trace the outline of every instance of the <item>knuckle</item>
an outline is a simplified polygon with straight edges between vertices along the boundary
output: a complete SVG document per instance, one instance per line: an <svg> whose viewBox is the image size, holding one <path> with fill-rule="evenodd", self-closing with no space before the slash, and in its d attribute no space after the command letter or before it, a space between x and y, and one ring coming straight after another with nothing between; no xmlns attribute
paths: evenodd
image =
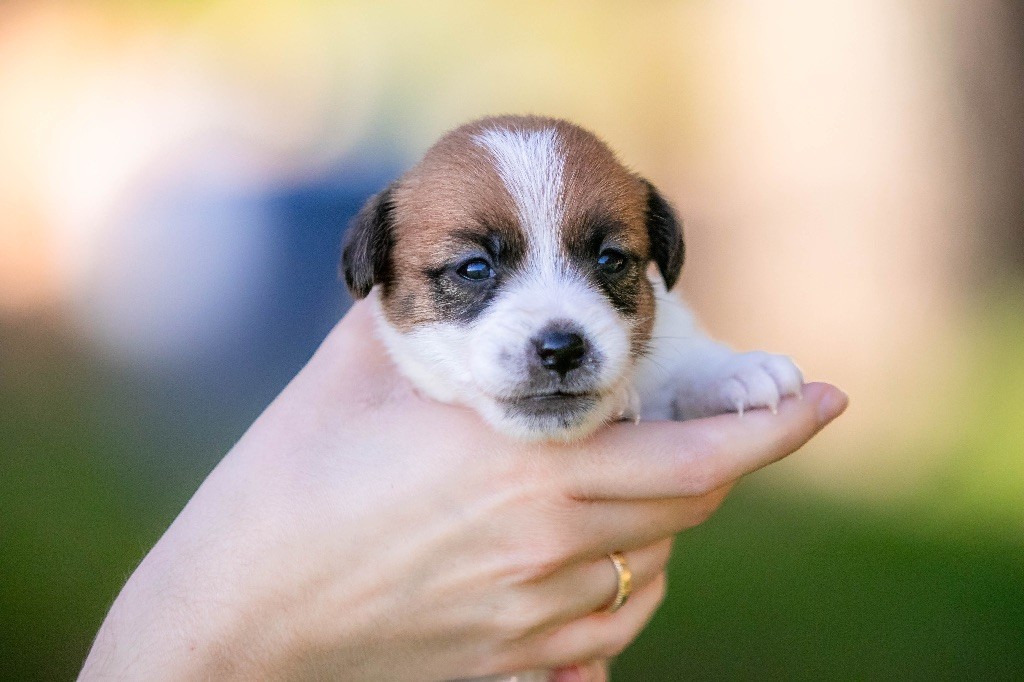
<svg viewBox="0 0 1024 682"><path fill-rule="evenodd" d="M542 619L524 599L510 599L506 604L495 612L493 618L493 626L498 640L505 642L515 642L523 639L536 630Z"/></svg>
<svg viewBox="0 0 1024 682"><path fill-rule="evenodd" d="M564 546L552 538L547 540L535 538L534 542L520 547L512 563L511 572L513 581L522 584L534 583L550 576L564 566L568 558Z"/></svg>
<svg viewBox="0 0 1024 682"><path fill-rule="evenodd" d="M514 581L522 583L531 583L547 578L571 563L581 550L582 539L579 533L572 531L573 524L568 520L565 507L556 501L538 510L532 521L526 525L531 529L526 533L522 533L515 541L512 554L512 577Z"/></svg>
<svg viewBox="0 0 1024 682"><path fill-rule="evenodd" d="M535 589L521 587L511 588L491 607L488 615L490 628L495 640L504 648L527 640L541 632L559 617L558 606Z"/></svg>
<svg viewBox="0 0 1024 682"><path fill-rule="evenodd" d="M543 651L539 651L538 638L528 638L515 641L502 641L499 637L490 645L481 648L474 665L465 667L459 670L458 680L512 680L517 679L511 671L536 670L547 667L548 662ZM534 679L527 676L519 679ZM503 674L494 674L504 670Z"/></svg>
<svg viewBox="0 0 1024 682"><path fill-rule="evenodd" d="M550 576L570 562L577 551L579 540L570 531L562 513L550 503L540 502L528 497L519 497L518 501L509 503L508 508L516 507L514 522L507 525L501 537L497 539L501 564L498 568L500 578L513 585L532 583ZM522 512L522 506L530 506L526 513Z"/></svg>

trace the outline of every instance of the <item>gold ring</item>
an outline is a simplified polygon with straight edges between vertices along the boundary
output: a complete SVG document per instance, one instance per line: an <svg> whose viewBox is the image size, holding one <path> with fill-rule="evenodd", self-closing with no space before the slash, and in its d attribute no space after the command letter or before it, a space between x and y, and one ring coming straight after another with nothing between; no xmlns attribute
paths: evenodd
<svg viewBox="0 0 1024 682"><path fill-rule="evenodd" d="M632 589L632 573L624 556L621 552L614 552L608 555L614 566L617 574L617 592L611 604L606 610L613 614L625 604L629 597Z"/></svg>

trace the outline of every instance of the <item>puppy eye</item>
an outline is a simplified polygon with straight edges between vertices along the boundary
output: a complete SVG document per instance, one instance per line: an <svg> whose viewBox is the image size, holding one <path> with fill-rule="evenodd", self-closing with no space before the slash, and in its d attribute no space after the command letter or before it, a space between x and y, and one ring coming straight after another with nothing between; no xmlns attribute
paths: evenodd
<svg viewBox="0 0 1024 682"><path fill-rule="evenodd" d="M483 281L492 278L495 274L489 263L482 259L478 258L467 261L457 268L457 274L464 279L472 281Z"/></svg>
<svg viewBox="0 0 1024 682"><path fill-rule="evenodd" d="M625 255L618 251L613 249L606 249L599 254L597 261L597 266L600 271L605 274L615 274L621 272L625 267L627 260Z"/></svg>

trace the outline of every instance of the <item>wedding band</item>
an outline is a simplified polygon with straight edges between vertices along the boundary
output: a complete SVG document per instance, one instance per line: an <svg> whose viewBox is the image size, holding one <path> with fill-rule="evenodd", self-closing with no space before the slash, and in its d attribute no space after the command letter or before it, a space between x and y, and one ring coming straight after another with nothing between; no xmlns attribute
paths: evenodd
<svg viewBox="0 0 1024 682"><path fill-rule="evenodd" d="M608 612L613 613L623 606L629 598L632 587L632 574L624 555L620 552L614 552L608 555L615 568L617 576L617 592L611 604L607 609Z"/></svg>

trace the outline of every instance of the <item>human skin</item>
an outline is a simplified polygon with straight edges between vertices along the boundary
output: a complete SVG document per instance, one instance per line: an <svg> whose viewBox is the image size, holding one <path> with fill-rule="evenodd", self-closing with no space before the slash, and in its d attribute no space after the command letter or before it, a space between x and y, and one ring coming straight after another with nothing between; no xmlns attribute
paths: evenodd
<svg viewBox="0 0 1024 682"><path fill-rule="evenodd" d="M308 363L218 465L126 583L100 629L79 679L319 679L442 680L540 668L561 668L561 679L595 679L603 666L591 663L616 655L635 638L663 599L672 536L707 519L739 477L792 453L846 408L846 395L828 384L806 384L802 399L785 399L775 415L764 409L694 421L612 424L580 444L546 444L515 442L491 431L472 410L422 399L394 369L374 334L369 304L356 304ZM607 554L623 550L635 576L630 600L614 615L604 610L615 593L615 573Z"/></svg>

